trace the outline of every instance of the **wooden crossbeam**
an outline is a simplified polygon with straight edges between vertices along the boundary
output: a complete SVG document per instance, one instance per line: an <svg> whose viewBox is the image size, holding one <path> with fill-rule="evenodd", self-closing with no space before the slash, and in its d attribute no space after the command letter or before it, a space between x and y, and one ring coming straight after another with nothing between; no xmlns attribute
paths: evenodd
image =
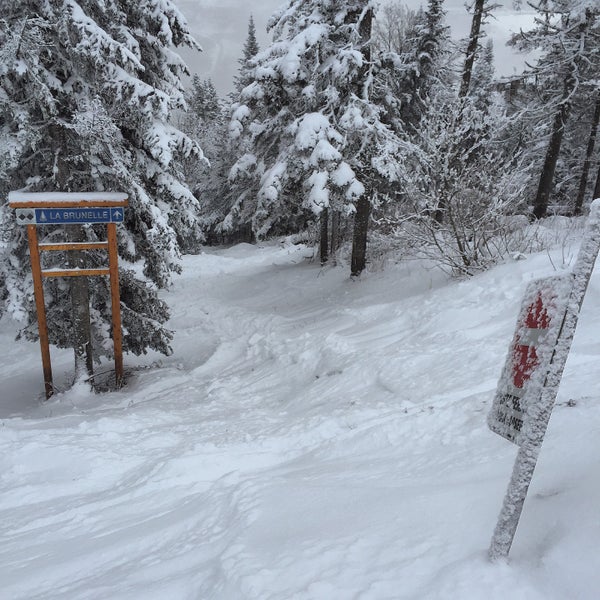
<svg viewBox="0 0 600 600"><path fill-rule="evenodd" d="M108 249L108 242L71 242L67 243L39 243L39 251L68 251L85 250L104 249Z"/></svg>
<svg viewBox="0 0 600 600"><path fill-rule="evenodd" d="M41 270L42 277L48 278L51 277L68 277L87 276L110 275L110 268L99 268L97 269L75 269L53 270Z"/></svg>

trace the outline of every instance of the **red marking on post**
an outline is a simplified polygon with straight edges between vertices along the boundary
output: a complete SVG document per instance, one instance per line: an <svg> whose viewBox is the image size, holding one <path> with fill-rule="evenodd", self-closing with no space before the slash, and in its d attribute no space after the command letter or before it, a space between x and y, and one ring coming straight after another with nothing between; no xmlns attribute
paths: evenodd
<svg viewBox="0 0 600 600"><path fill-rule="evenodd" d="M541 294L538 293L536 300L528 307L528 311L525 322L526 327L534 329L547 329L550 324L550 318L546 309L543 304Z"/></svg>
<svg viewBox="0 0 600 600"><path fill-rule="evenodd" d="M513 352L513 383L516 388L522 389L527 381L530 379L534 371L539 364L539 359L534 344L528 345L519 343L519 336ZM548 329L550 325L550 318L547 310L543 303L541 294L538 294L537 298L528 308L525 320L524 327L531 330L542 329Z"/></svg>
<svg viewBox="0 0 600 600"><path fill-rule="evenodd" d="M540 364L535 347L532 346L516 345L514 351L513 378L513 383L516 388L522 389L531 376L536 367Z"/></svg>

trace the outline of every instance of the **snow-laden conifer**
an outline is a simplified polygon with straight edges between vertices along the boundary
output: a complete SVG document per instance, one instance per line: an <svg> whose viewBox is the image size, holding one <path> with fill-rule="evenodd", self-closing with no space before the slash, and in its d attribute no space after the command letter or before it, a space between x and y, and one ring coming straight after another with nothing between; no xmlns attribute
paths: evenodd
<svg viewBox="0 0 600 600"><path fill-rule="evenodd" d="M180 120L181 129L200 145L208 162L199 160L193 155L182 161L185 179L199 201L200 207L199 223L203 231L203 236L192 235L186 240L185 249L190 252L198 251L200 242L210 243L221 240L216 228L227 212L227 176L232 163L230 146L228 142L227 127L228 121L225 103L218 95L211 79L202 81L199 76L194 75L191 87L186 94L189 111Z"/></svg>
<svg viewBox="0 0 600 600"><path fill-rule="evenodd" d="M229 96L229 104L223 107L222 118L210 125L215 143L208 151L212 167L204 184L207 188L201 192L203 225L207 232L208 242L243 241L254 241L254 235L251 229L251 214L242 214L246 204L243 199L251 196L256 190L256 186L250 177L245 176L238 166L244 162L239 159L249 154L250 142L248 138L241 136L238 120L241 114L239 109L242 90L253 81L253 60L259 50L253 16L248 20L248 32L243 46L242 55L238 61L239 69L234 79L235 89Z"/></svg>
<svg viewBox="0 0 600 600"><path fill-rule="evenodd" d="M459 98L448 90L438 92L432 97L428 111L421 121L416 140L420 149L406 174L406 191L413 208L413 220L415 224L407 229L414 245L454 274L469 275L494 263L514 249L510 238L511 215L522 209L522 190L528 175L522 152L513 138L513 123L499 94L490 94L485 106L479 106L476 97Z"/></svg>
<svg viewBox="0 0 600 600"><path fill-rule="evenodd" d="M377 84L380 88L380 94L387 109L387 119L399 130L413 134L418 127L420 120L426 112L430 94L433 88L439 88L440 84L450 85L453 79L452 50L449 28L445 22L445 12L442 0L429 0L425 9L413 13L399 2L388 4L382 8L382 19L377 19L375 43L386 68L379 70Z"/></svg>
<svg viewBox="0 0 600 600"><path fill-rule="evenodd" d="M248 22L247 36L243 48L242 57L238 60L239 66L238 74L234 77L235 89L238 94L244 88L252 81L251 69L252 67L251 61L259 51L259 45L256 36L256 28L252 14Z"/></svg>
<svg viewBox="0 0 600 600"><path fill-rule="evenodd" d="M194 155L201 159L200 147L166 121L173 109L185 107L181 77L186 67L172 48L183 44L195 46L183 18L170 0L145 0L141 2L78 0L3 0L0 13L0 192L4 198L10 189L74 191L125 191L130 197L124 225L119 227L120 277L125 350L140 353L152 348L168 354L171 334L164 326L169 314L166 306L157 296L157 289L169 285L171 272L179 270L179 240L194 229L198 203L175 169L175 157ZM36 333L24 229L15 226L10 209L3 208L3 237L6 243L1 261L2 309L22 322L25 336L34 338ZM110 301L105 278L90 279L91 321L96 354L111 354L109 335ZM54 280L46 287L51 341L60 346L70 346L69 324L72 320L66 299L67 285L61 280ZM64 239L64 230L45 228L39 232L49 240ZM83 233L88 241L105 236L100 227L86 227ZM92 267L106 258L92 253L88 259Z"/></svg>
<svg viewBox="0 0 600 600"><path fill-rule="evenodd" d="M239 193L228 218L250 218L253 230L259 238L274 233L291 232L305 226L311 215L322 216L328 209L347 215L355 215L355 235L353 244L356 262L352 269L355 274L363 269L369 208L378 191L378 180L397 180L401 143L396 134L381 119L381 107L373 101L374 63L371 52L371 33L374 4L366 0L290 0L270 19L269 28L273 33L273 43L254 58L253 81L242 90L240 101L234 106L230 129L233 136L240 139L247 149L234 166L230 176Z"/></svg>

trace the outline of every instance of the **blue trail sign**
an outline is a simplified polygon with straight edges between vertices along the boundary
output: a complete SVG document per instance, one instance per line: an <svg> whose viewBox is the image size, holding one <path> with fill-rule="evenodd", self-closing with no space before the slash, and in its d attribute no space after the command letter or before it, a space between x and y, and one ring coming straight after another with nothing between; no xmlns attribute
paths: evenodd
<svg viewBox="0 0 600 600"><path fill-rule="evenodd" d="M24 225L69 224L102 223L118 223L123 222L124 211L122 207L88 207L82 208L76 207L68 208L42 208L20 209L16 209L16 219L18 224Z"/></svg>

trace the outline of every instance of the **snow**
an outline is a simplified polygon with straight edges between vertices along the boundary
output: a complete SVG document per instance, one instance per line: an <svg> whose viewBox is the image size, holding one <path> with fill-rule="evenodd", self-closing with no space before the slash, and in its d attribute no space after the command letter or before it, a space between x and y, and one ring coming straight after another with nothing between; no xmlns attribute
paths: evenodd
<svg viewBox="0 0 600 600"><path fill-rule="evenodd" d="M322 162L337 161L341 160L342 154L325 139L320 139L316 144L310 158L309 163L314 166L318 165Z"/></svg>
<svg viewBox="0 0 600 600"><path fill-rule="evenodd" d="M345 162L341 162L333 172L332 175L332 179L333 183L339 187L343 187L349 184L356 179L355 174L351 167Z"/></svg>
<svg viewBox="0 0 600 600"><path fill-rule="evenodd" d="M552 275L565 248L502 265L465 281L450 281L442 273L418 262L403 262L351 281L345 267L321 269L304 246L276 243L259 246L242 245L182 258L184 269L166 298L173 308L174 356L126 357L127 387L97 396L81 384L44 402L38 347L15 339L15 324L0 320L1 377L0 416L0 597L9 599L201 599L205 600L370 599L553 600L597 598L600 581L599 457L597 450L600 410L598 378L600 277L592 277L559 394L508 563L492 563L485 557L517 448L488 430L486 420L525 288L532 279ZM63 390L72 370L71 352L52 349L56 384Z"/></svg>
<svg viewBox="0 0 600 600"><path fill-rule="evenodd" d="M148 128L145 134L145 144L153 158L166 168L171 164L181 144L181 133L176 127L167 124L157 119ZM180 186L180 193L183 186Z"/></svg>
<svg viewBox="0 0 600 600"><path fill-rule="evenodd" d="M282 55L278 62L278 70L286 81L292 82L297 79L300 71L302 57L308 50L321 42L328 35L328 28L326 24L322 23L313 23L307 25L295 34L294 38L285 43L274 43L274 47L278 48Z"/></svg>
<svg viewBox="0 0 600 600"><path fill-rule="evenodd" d="M11 191L8 195L9 203L13 206L23 203L29 204L35 202L42 204L49 204L57 202L61 203L66 202L80 202L91 203L99 201L113 201L118 202L128 200L128 195L120 192L35 192Z"/></svg>
<svg viewBox="0 0 600 600"><path fill-rule="evenodd" d="M324 208L329 207L329 191L327 187L327 184L329 180L329 174L324 171L314 171L308 179L308 184L310 185L310 189L308 201L314 212L317 214Z"/></svg>
<svg viewBox="0 0 600 600"><path fill-rule="evenodd" d="M328 118L323 114L319 112L313 112L304 115L292 124L292 132L295 128L295 138L296 146L300 149L309 149L314 148L317 142L328 135L334 136L337 133L332 128ZM337 137L340 137L338 133Z"/></svg>
<svg viewBox="0 0 600 600"><path fill-rule="evenodd" d="M288 166L286 162L282 161L276 163L269 169L265 173L262 177L260 191L261 196L269 202L274 202L278 199L281 188L281 181L287 171Z"/></svg>
<svg viewBox="0 0 600 600"><path fill-rule="evenodd" d="M361 182L354 180L348 187L346 194L347 199L353 199L357 198L361 196L365 193L365 187Z"/></svg>

